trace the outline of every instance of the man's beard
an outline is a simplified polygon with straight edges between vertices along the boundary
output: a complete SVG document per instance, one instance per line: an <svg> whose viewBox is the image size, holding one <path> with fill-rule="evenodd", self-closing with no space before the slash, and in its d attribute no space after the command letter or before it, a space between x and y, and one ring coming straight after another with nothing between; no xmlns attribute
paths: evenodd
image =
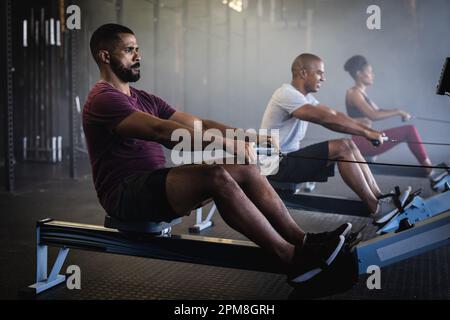
<svg viewBox="0 0 450 320"><path fill-rule="evenodd" d="M140 65L140 63L136 63L136 64L129 68L127 68L122 64L118 61L114 59L111 59L110 62L111 68L118 78L124 82L128 83L129 82L137 82L140 78L140 72L136 73L137 74L133 73L133 68L141 66Z"/></svg>
<svg viewBox="0 0 450 320"><path fill-rule="evenodd" d="M316 93L320 90L317 88L317 84L313 86L311 85L309 85L305 86L306 91L309 93Z"/></svg>

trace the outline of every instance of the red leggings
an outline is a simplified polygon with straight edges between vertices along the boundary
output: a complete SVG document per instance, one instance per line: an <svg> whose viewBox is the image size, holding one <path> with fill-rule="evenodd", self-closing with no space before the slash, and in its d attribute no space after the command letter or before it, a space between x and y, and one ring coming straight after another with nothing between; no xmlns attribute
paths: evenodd
<svg viewBox="0 0 450 320"><path fill-rule="evenodd" d="M428 157L427 153L424 147L421 143L422 141L418 131L416 127L412 125L407 125L403 126L389 129L382 131L391 139L396 141L394 142L386 142L378 147L374 147L366 138L359 136L353 136L352 138L353 140L360 150L363 156L374 156L379 155L391 149L400 143L405 142L407 143L409 148L416 158L420 164L423 164Z"/></svg>

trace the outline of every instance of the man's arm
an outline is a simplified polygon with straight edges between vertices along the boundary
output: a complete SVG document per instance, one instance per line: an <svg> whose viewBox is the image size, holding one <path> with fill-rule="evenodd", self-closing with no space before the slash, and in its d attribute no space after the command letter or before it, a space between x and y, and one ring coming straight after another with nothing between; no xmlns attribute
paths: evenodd
<svg viewBox="0 0 450 320"><path fill-rule="evenodd" d="M201 119L193 115L187 113L181 112L175 112L169 120L171 120L194 129L194 121L202 121L203 130L212 129L216 129L220 131L225 138L226 136L226 130L230 130L234 131L239 130L245 131L243 129L239 129L232 127L226 125L213 120L205 119ZM272 137L266 136L255 135L249 132L246 132L247 136L253 141L258 143L261 142L272 142L277 148L277 142L273 141Z"/></svg>
<svg viewBox="0 0 450 320"><path fill-rule="evenodd" d="M191 146L195 147L199 144L194 141L196 136L194 132L193 122L199 118L186 114L180 117L172 117L167 120L158 118L146 113L140 112L135 112L123 120L116 126L115 131L119 135L127 137L158 142L168 148L172 149L181 142L179 140L172 141L171 137L173 132L178 129L188 130L191 141ZM243 151L246 160L254 161L255 157L253 149L250 148L247 143L240 141L229 140L220 135L214 137L214 141L220 144L224 150L234 150L235 155ZM212 143L206 139L201 139L201 145L202 151ZM240 144L245 144L241 147L239 147ZM174 119L179 121L174 121Z"/></svg>
<svg viewBox="0 0 450 320"><path fill-rule="evenodd" d="M120 122L116 127L114 131L121 136L158 142L168 148L171 149L179 143L179 141L172 141L171 138L173 132L178 129L186 129L190 134L192 145L194 147L194 132L193 127L171 120L172 119L166 120L155 117L147 113L139 112L135 112ZM204 141L202 142L203 147L204 149L210 142Z"/></svg>
<svg viewBox="0 0 450 320"><path fill-rule="evenodd" d="M212 120L201 119L194 115L183 112L176 111L168 120L174 121L185 126L189 127L193 129L194 127L194 122L197 121L202 122L203 130L212 129L217 129L221 132L224 137L226 136L226 130L229 129L233 130L237 130L237 129Z"/></svg>
<svg viewBox="0 0 450 320"><path fill-rule="evenodd" d="M334 131L349 134L362 136L372 140L378 140L378 137L381 133L370 128L340 112L338 112L324 105L315 106L307 104L293 111L292 116L302 120L318 124Z"/></svg>

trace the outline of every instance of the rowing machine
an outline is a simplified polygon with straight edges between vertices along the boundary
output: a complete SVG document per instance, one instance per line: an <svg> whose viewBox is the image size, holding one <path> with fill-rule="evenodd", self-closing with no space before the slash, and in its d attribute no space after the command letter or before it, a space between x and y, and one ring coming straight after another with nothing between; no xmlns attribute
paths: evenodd
<svg viewBox="0 0 450 320"><path fill-rule="evenodd" d="M37 222L37 254L36 283L29 287L36 295L65 281L65 275L59 274L70 249L84 250L183 262L275 273L283 273L279 265L263 250L252 242L227 239L186 235L171 235L168 231L172 225L180 221L175 221L168 224L156 224L151 222L133 223L120 222L109 216L105 222L110 228L92 225L66 222L47 219ZM357 244L353 251L356 256L358 274L366 274L369 266L375 265L383 267L409 258L439 247L450 244L450 211L419 222L415 226L409 229L376 237L368 241ZM49 276L47 272L47 252L49 246L61 248ZM151 230L152 233L141 233L142 230ZM127 231L118 231L124 227Z"/></svg>

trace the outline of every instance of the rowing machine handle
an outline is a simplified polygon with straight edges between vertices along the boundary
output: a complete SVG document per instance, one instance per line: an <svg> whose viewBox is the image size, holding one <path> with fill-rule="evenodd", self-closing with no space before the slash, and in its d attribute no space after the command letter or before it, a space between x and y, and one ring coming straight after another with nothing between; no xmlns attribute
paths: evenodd
<svg viewBox="0 0 450 320"><path fill-rule="evenodd" d="M256 147L255 147L255 152L256 150L257 155L262 155L271 156L275 155L275 148ZM283 154L280 152L279 151L278 156L281 158L283 158Z"/></svg>
<svg viewBox="0 0 450 320"><path fill-rule="evenodd" d="M378 140L371 140L371 143L374 144L372 145L376 147L380 146L380 141ZM383 137L382 138L383 142L385 142L389 141L389 137L385 136Z"/></svg>
<svg viewBox="0 0 450 320"><path fill-rule="evenodd" d="M270 156L274 154L275 150L275 148L271 148L261 147L257 146L259 147L255 147L255 152L256 150L257 155L265 155Z"/></svg>

